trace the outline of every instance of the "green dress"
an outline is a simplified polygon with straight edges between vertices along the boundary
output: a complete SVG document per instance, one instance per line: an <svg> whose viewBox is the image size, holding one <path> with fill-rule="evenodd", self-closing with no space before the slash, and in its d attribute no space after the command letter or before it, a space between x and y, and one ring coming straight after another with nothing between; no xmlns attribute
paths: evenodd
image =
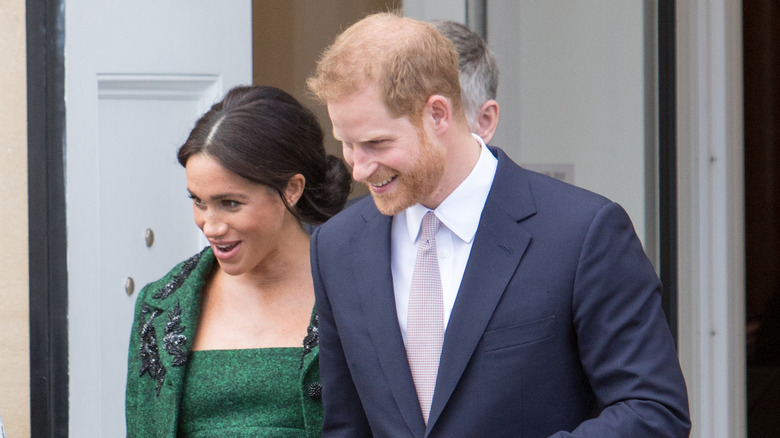
<svg viewBox="0 0 780 438"><path fill-rule="evenodd" d="M212 249L206 249L178 265L161 279L144 287L137 298L129 348L126 395L127 437L221 436L229 436L320 437L323 411L321 398L322 388L319 382L317 314L313 311L308 333L299 348L191 351L201 308L201 292L216 264ZM220 401L209 406L210 399Z"/></svg>
<svg viewBox="0 0 780 438"><path fill-rule="evenodd" d="M262 437L301 438L306 436L300 393L296 388L302 351L300 348L264 348L258 349L191 351L186 372L179 419L179 435L185 437Z"/></svg>

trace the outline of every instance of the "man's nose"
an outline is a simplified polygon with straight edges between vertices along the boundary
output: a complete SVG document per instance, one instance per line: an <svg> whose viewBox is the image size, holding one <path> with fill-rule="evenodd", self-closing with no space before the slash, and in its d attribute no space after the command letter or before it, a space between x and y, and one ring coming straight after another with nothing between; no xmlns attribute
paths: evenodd
<svg viewBox="0 0 780 438"><path fill-rule="evenodd" d="M362 148L355 148L351 154L351 162L353 179L358 182L365 182L375 170L376 165L369 158Z"/></svg>

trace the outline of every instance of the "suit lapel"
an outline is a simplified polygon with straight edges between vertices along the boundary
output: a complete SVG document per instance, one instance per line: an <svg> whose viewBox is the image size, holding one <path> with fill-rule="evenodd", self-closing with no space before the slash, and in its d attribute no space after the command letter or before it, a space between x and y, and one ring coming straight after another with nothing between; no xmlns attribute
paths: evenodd
<svg viewBox="0 0 780 438"><path fill-rule="evenodd" d="M383 372L400 411L408 426L415 436L421 436L425 428L410 370L396 312L390 256L390 236L392 217L380 214L372 205L363 212L366 224L356 241L360 243L359 250L354 252L355 258L357 285L362 301L369 332Z"/></svg>
<svg viewBox="0 0 780 438"><path fill-rule="evenodd" d="M530 235L518 222L536 213L528 182L519 169L501 150L495 150L499 160L496 175L483 211L455 304L446 331L435 392L427 430L432 428L453 392L476 348L508 283L514 274L531 239Z"/></svg>

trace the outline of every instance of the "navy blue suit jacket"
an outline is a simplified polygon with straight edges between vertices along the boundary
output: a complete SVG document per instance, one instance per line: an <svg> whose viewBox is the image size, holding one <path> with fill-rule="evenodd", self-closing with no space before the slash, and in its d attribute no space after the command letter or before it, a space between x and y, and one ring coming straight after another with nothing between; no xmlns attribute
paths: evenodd
<svg viewBox="0 0 780 438"><path fill-rule="evenodd" d="M463 279L447 327L429 422L426 427L421 413L396 316L390 258L391 217L380 214L369 196L317 228L312 238L312 268L320 322L320 361L325 413L323 437L591 437L688 437L690 425L686 389L672 338L661 307L661 285L623 208L603 197L520 168L499 149L490 148L498 158L497 172L483 211Z"/></svg>

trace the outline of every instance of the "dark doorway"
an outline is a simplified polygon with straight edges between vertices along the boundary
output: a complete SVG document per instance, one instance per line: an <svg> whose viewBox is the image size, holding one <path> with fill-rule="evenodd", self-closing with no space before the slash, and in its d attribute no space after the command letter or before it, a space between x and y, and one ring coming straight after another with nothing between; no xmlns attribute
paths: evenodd
<svg viewBox="0 0 780 438"><path fill-rule="evenodd" d="M780 4L775 0L748 0L743 3L744 93L745 143L745 200L747 360L748 435L752 438L775 437L780 429L780 317L780 27L776 26L780 18Z"/></svg>
<svg viewBox="0 0 780 438"><path fill-rule="evenodd" d="M307 78L313 74L318 57L340 32L366 15L377 12L402 10L402 0L358 0L327 2L280 2L273 0L253 0L253 80L255 84L272 85L288 92L314 111L326 133L324 140L325 148L329 154L341 156L341 145L328 132L331 125L325 106L318 103L307 93L305 83ZM354 184L351 198L369 194L362 184Z"/></svg>

